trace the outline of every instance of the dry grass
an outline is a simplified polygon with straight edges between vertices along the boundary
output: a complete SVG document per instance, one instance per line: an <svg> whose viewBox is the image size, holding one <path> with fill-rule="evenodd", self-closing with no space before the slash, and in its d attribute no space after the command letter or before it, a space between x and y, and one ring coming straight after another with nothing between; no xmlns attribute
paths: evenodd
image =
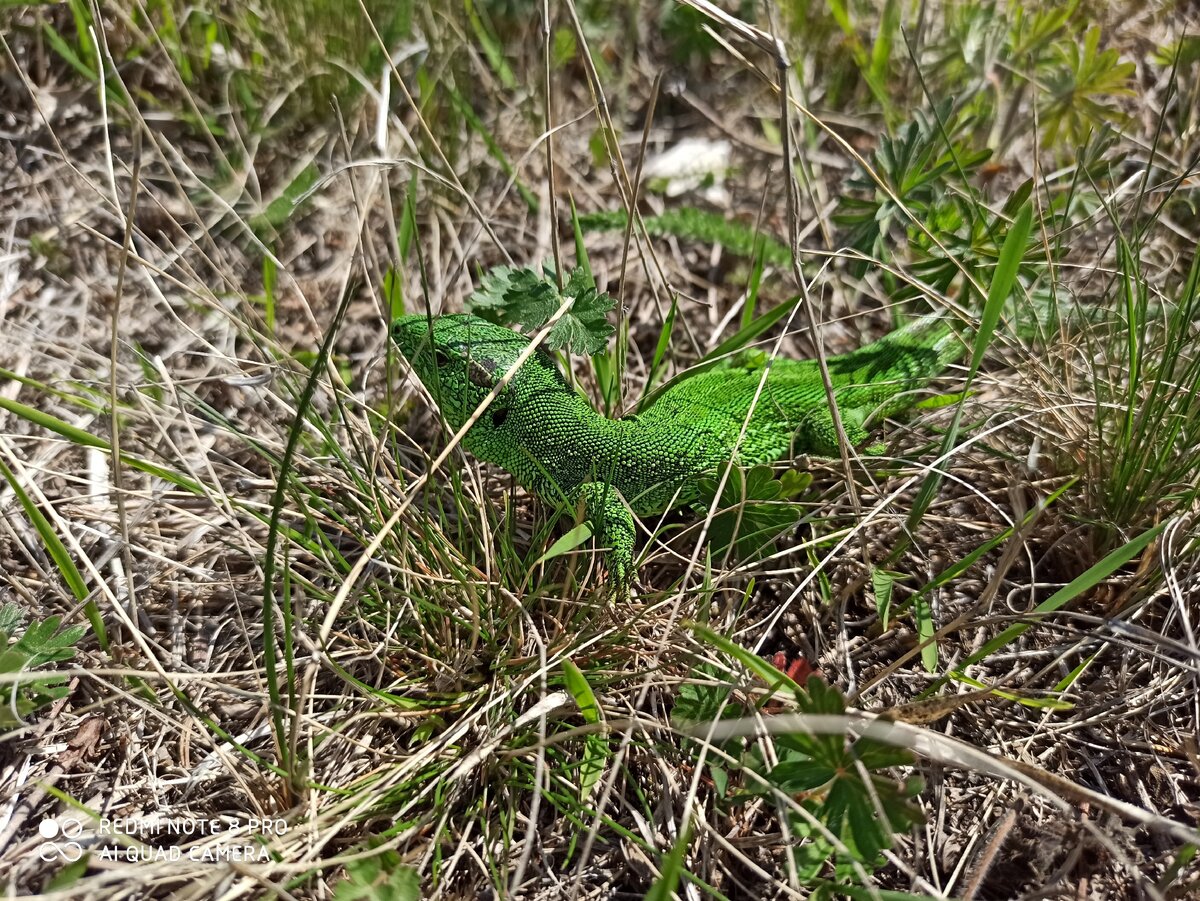
<svg viewBox="0 0 1200 901"><path fill-rule="evenodd" d="M734 165L722 182L724 212L783 236L789 231L771 64L740 44L672 69L656 99L650 89L670 50L631 6L620 23L586 20L627 174L596 158L599 114L581 56L553 70L554 181L547 176L538 29L495 12L515 84L508 84L461 13L418 15L419 50L399 54L384 130L370 91L333 111L290 108L287 81L259 101L282 125L251 128L229 72L186 85L161 47L116 67L103 93L55 56L40 25L69 34L63 9L14 11L0 63L0 358L0 394L121 447L126 463L0 408L0 456L67 546L107 627L108 651L90 634L70 669L70 694L6 734L0 748L0 870L12 893L107 898L329 898L357 860L415 867L427 897L619 898L645 894L686 827L687 897L806 897L789 855L788 795L722 801L694 743L670 728L679 687L722 672L738 685L732 705L754 717L765 687L683 626L698 618L758 656L803 656L862 711L894 710L931 686L911 617L881 627L870 585L872 566L902 572L895 603L1010 526L1015 533L929 597L943 673L1107 553L1074 500L1038 509L1086 451L1094 398L1071 345L996 347L963 415L977 440L945 460L945 483L902 557L889 560L951 414L941 409L886 426L889 458L856 469L857 498L847 492L840 461L816 461L802 528L763 561L728 564L676 587L695 549L696 519L672 514L667 544L654 544L635 600L610 604L589 554L526 571L558 534L548 510L457 451L422 484L445 436L386 346L388 269L397 269L408 309L457 310L479 266L572 254L566 198L582 210L616 209L641 152L643 115L655 101L647 148L654 154L686 136L729 141ZM864 884L940 897L1160 898L1196 893L1196 870L1163 880L1197 823L1197 561L1187 509L1147 550L1092 591L971 669L978 681L1044 696L1072 675L1062 712L983 697L920 727L1025 768L1026 782L999 776L950 747L917 758L925 823L902 835ZM738 326L746 263L684 240L635 241L627 261L620 234L587 238L596 280L617 292L630 329L627 397L642 385L672 291L681 298L673 350L682 364ZM831 255L818 284L832 351L854 347L889 327L880 277L852 278L831 217L854 151L870 153L882 119L830 109L818 114L846 143L801 119L804 245ZM83 611L9 487L0 481L0 602L84 623ZM1122 148L1141 167L1167 87L1142 58L1189 25L1186 11L1159 7L1111 23L1115 43L1142 67ZM53 887L62 859L40 860L41 822L82 820L90 866ZM1082 294L1113 260L1110 227L1102 218L1074 246ZM991 186L998 204L1035 169L1032 143L1010 146ZM587 674L605 729L582 719L561 673L567 659ZM1178 239L1146 246L1169 276L1196 244L1191 222L1171 222ZM308 165L321 175L296 211L264 226L261 219ZM143 844L135 861L111 853L97 817L123 818ZM805 102L824 111L824 57L798 60ZM105 45L135 44L147 25L129 11L105 19ZM1184 175L1196 132L1175 108L1171 175ZM416 178L415 243L404 259L396 249L411 179ZM436 79L467 94L483 121L473 128L430 83ZM763 307L789 297L790 272L763 279ZM330 359L304 394L319 346L334 328ZM581 799L581 772L599 755L604 770ZM169 835L169 823L207 824L200 835ZM765 732L752 741L768 761L776 751ZM1103 803L1103 795L1142 811L1142 820ZM798 329L783 352L808 355Z"/></svg>

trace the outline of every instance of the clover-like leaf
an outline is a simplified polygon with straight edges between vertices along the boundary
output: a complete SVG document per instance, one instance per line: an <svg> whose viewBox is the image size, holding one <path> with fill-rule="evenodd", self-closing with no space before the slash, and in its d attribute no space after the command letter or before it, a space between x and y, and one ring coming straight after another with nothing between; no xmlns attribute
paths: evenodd
<svg viewBox="0 0 1200 901"><path fill-rule="evenodd" d="M727 479L716 514L710 524L709 541L718 554L730 549L741 559L752 559L793 528L800 520L801 508L787 501L806 489L812 478L806 480L797 473L787 474L777 479L769 466L757 465L746 471L734 470ZM712 474L700 478L700 502L710 507L720 480Z"/></svg>

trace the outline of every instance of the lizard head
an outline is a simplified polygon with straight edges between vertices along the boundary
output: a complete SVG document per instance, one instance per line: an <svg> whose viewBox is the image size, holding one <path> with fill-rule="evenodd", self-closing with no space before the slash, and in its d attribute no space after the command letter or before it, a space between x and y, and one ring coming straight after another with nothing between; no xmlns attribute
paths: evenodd
<svg viewBox="0 0 1200 901"><path fill-rule="evenodd" d="M437 316L411 315L398 318L391 323L390 334L402 354L438 404L447 423L455 430L460 428L506 373L529 343L528 339L516 332L468 314ZM507 417L509 398L515 384L511 383L492 402L472 431L501 427ZM521 376L536 362L531 359L522 370Z"/></svg>

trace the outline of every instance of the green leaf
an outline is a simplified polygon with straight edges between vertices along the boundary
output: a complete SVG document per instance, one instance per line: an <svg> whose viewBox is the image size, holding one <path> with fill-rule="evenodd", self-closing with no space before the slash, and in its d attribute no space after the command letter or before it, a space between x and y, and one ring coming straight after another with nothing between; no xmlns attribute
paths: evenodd
<svg viewBox="0 0 1200 901"><path fill-rule="evenodd" d="M720 713L724 719L741 715L740 705L726 704L734 687L727 683L724 676L711 666L703 665L692 674L693 681L684 682L680 687L671 712L671 722L678 728L685 729L698 724L711 723Z"/></svg>
<svg viewBox="0 0 1200 901"><path fill-rule="evenodd" d="M888 630L893 586L897 580L905 578L903 574L876 567L872 567L870 572L873 591L877 610L880 617L882 630Z"/></svg>
<svg viewBox="0 0 1200 901"><path fill-rule="evenodd" d="M35 667L49 663L64 661L73 658L76 652L74 646L86 632L86 626L73 626L58 632L61 619L57 616L52 616L40 623L32 624L13 648L29 657L28 667Z"/></svg>
<svg viewBox="0 0 1200 901"><path fill-rule="evenodd" d="M861 738L852 745L851 753L869 770L878 770L900 766L910 766L913 762L913 755L906 749L867 738Z"/></svg>
<svg viewBox="0 0 1200 901"><path fill-rule="evenodd" d="M269 255L265 255L262 262L263 291L261 298L265 308L264 314L265 326L268 335L274 335L276 324L276 298L275 291L277 280L277 267L273 258Z"/></svg>
<svg viewBox="0 0 1200 901"><path fill-rule="evenodd" d="M1024 694L991 687L979 681L960 674L951 674L951 680L969 685L977 689L987 690L996 697L1017 703L1030 709L1053 710L1063 711L1074 709L1073 704L1054 697L1031 697ZM1067 686L1082 671L1077 668L1075 675L1068 677ZM1053 691L1062 691L1066 689L1056 687Z"/></svg>
<svg viewBox="0 0 1200 901"><path fill-rule="evenodd" d="M71 442L84 447L93 447L111 452L111 445L105 440L91 434L52 415L0 395L0 408L57 434ZM156 464L122 453L120 457L122 464L162 479L201 496L207 496L208 492L197 483ZM76 401L79 405L93 409L89 404Z"/></svg>
<svg viewBox="0 0 1200 901"><path fill-rule="evenodd" d="M727 796L728 790L729 774L725 768L717 765L710 765L709 769L710 775L713 780L715 790L718 798L723 798Z"/></svg>
<svg viewBox="0 0 1200 901"><path fill-rule="evenodd" d="M586 803L603 775L610 755L608 740L604 735L591 734L584 737L584 751L579 770L579 785L581 802Z"/></svg>
<svg viewBox="0 0 1200 901"><path fill-rule="evenodd" d="M813 482L813 476L811 472L800 472L796 470L790 469L779 475L780 498L790 499L794 498L808 490Z"/></svg>
<svg viewBox="0 0 1200 901"><path fill-rule="evenodd" d="M49 22L43 22L43 33L51 47L73 68L88 82L94 82L98 80L98 76L95 70L84 62L69 44L63 39Z"/></svg>
<svg viewBox="0 0 1200 901"><path fill-rule="evenodd" d="M894 36L899 29L900 19L900 10L897 0L885 0L875 41L872 47L868 77L873 84L882 85L886 83Z"/></svg>
<svg viewBox="0 0 1200 901"><path fill-rule="evenodd" d="M320 172L315 164L310 163L288 184L280 195L270 202L262 212L250 218L249 223L252 229L259 231L266 229L277 230L286 223L293 213L300 198L310 191L320 178Z"/></svg>
<svg viewBox="0 0 1200 901"><path fill-rule="evenodd" d="M499 79L505 91L511 94L518 88L519 83L505 57L504 46L481 16L473 0L466 0L465 7L467 18L493 72ZM488 5L484 3L483 8L487 9Z"/></svg>
<svg viewBox="0 0 1200 901"><path fill-rule="evenodd" d="M934 626L928 592L914 596L912 607L918 640L921 645L921 656L923 665L929 673L936 672L938 659L937 645L933 639L936 631Z"/></svg>
<svg viewBox="0 0 1200 901"><path fill-rule="evenodd" d="M672 297L672 302L659 335L646 384L647 392L651 391L657 383L663 361L670 344L670 341L678 311L678 294L674 293Z"/></svg>
<svg viewBox="0 0 1200 901"><path fill-rule="evenodd" d="M590 355L597 354L605 348L609 338L616 330L607 322L607 315L614 305L614 301L605 293L598 293L594 283L581 266L572 271L563 291L563 296L574 298L570 310L555 324L545 342L550 349L568 348L573 353Z"/></svg>
<svg viewBox="0 0 1200 901"><path fill-rule="evenodd" d="M0 635L4 635L6 643L8 637L20 628L24 620L24 614L20 607L12 603L7 603L0 610Z"/></svg>
<svg viewBox="0 0 1200 901"><path fill-rule="evenodd" d="M38 534L47 552L53 560L61 576L77 600L85 602L85 611L102 648L107 649L107 640L102 618L95 601L89 601L89 591L83 576L56 530L22 486L8 466L0 459L0 474L8 483Z"/></svg>
<svg viewBox="0 0 1200 901"><path fill-rule="evenodd" d="M724 215L690 207L670 209L660 215L642 216L642 222L649 236L670 236L720 246L730 253L779 266L788 266L791 260L790 248L774 238L734 219L728 219ZM627 226L628 217L624 209L585 214L579 217L580 226L586 231L607 231L623 229Z"/></svg>
<svg viewBox="0 0 1200 901"><path fill-rule="evenodd" d="M0 610L0 626L4 627L3 642L0 646L0 674L22 674L46 664L70 659L75 653L74 645L86 631L81 625L59 631L62 617L54 616L31 623L19 640L9 645L9 634L20 626L21 614L11 604ZM32 680L10 683L0 688L0 729L10 729L22 725L23 717L66 696L69 690L65 677L55 674L49 674Z"/></svg>
<svg viewBox="0 0 1200 901"><path fill-rule="evenodd" d="M494 268L482 277L480 288L467 299L468 309L490 315L507 324L519 325L529 330L541 329L568 298L571 302L569 310L555 324L546 339L546 345L553 350L567 348L573 353L591 355L602 351L615 329L606 319L614 304L609 294L597 292L594 283L582 267L575 267L560 293L555 282L545 274L532 269L500 266Z"/></svg>
<svg viewBox="0 0 1200 901"><path fill-rule="evenodd" d="M609 747L607 739L602 735L585 735L583 756L579 770L579 783L581 800L586 802L603 773L609 756ZM601 718L599 705L594 693L584 674L574 662L569 659L564 659L562 664L565 682L585 721L589 723L599 723Z"/></svg>
<svg viewBox="0 0 1200 901"><path fill-rule="evenodd" d="M1098 652L1087 657L1083 660L1075 667L1061 680L1055 685L1052 691L1057 692L1066 692L1082 674L1099 656Z"/></svg>
<svg viewBox="0 0 1200 901"><path fill-rule="evenodd" d="M490 154L497 162L504 173L511 179L530 212L536 213L538 206L538 200L521 179L519 173L508 158L504 148L478 115L469 100L448 84L444 83L439 87L449 97L454 108L459 112L470 129L480 137Z"/></svg>
<svg viewBox="0 0 1200 901"><path fill-rule="evenodd" d="M393 267L389 267L384 274L382 290L384 301L389 311L389 322L405 314L405 305L404 301L402 277Z"/></svg>
<svg viewBox="0 0 1200 901"><path fill-rule="evenodd" d="M555 68L561 68L567 63L574 59L577 54L577 46L576 37L573 29L561 27L554 30L552 42L552 60Z"/></svg>
<svg viewBox="0 0 1200 901"><path fill-rule="evenodd" d="M516 324L531 323L530 328L540 328L555 312L558 305L554 299L556 288L543 274L527 267L523 268L496 266L484 273L480 280L480 287L466 299L465 305L468 311L495 317Z"/></svg>
<svg viewBox="0 0 1200 901"><path fill-rule="evenodd" d="M563 660L562 666L567 687L575 701L585 721L589 723L596 723L600 721L599 707L595 696L585 676L576 664L568 658Z"/></svg>
<svg viewBox="0 0 1200 901"><path fill-rule="evenodd" d="M885 847L890 847L891 839L889 832L880 821L871 798L863 788L861 782L846 779L841 782L847 786L846 827L851 846L857 851L863 861L873 861Z"/></svg>
<svg viewBox="0 0 1200 901"><path fill-rule="evenodd" d="M28 659L28 655L10 648L0 651L0 673L19 673L24 671L26 667Z"/></svg>
<svg viewBox="0 0 1200 901"><path fill-rule="evenodd" d="M416 870L402 864L400 856L396 851L388 850L383 853L360 859L347 861L346 866L346 879L335 886L333 897L336 901L420 901L420 877Z"/></svg>
<svg viewBox="0 0 1200 901"><path fill-rule="evenodd" d="M397 238L399 259L403 261L408 259L411 246L417 233L417 228L415 212L417 187L417 176L414 170L407 189ZM394 313L392 318L403 313L403 307L399 313Z"/></svg>
<svg viewBox="0 0 1200 901"><path fill-rule="evenodd" d="M1015 284L1021 261L1026 250L1031 229L1033 212L1032 201L1027 200L1021 206L1008 231L990 284L987 298L976 335L970 366L972 374L976 371L993 336L1001 314Z"/></svg>
<svg viewBox="0 0 1200 901"><path fill-rule="evenodd" d="M1032 224L1032 201L1026 201L1018 212L1006 235L992 279L974 342L974 346L966 380L967 389L972 384L983 356L993 337L1002 311L1015 284L1021 260L1026 248ZM936 469L925 478L913 504L907 520L906 536L914 534L942 484L942 472ZM942 441L942 454L948 454L957 441L963 407L960 403ZM895 559L908 542L906 537L892 553L889 559Z"/></svg>
<svg viewBox="0 0 1200 901"><path fill-rule="evenodd" d="M808 698L808 702L804 707L806 713L818 714L843 715L846 709L845 700L841 693L834 687L826 684L822 679L815 677L810 677L805 686Z"/></svg>
<svg viewBox="0 0 1200 901"><path fill-rule="evenodd" d="M780 479L776 479L770 466L758 465L746 471L734 467L726 480L716 513L712 518L709 528L709 542L716 553L732 550L740 559L751 559L766 549L778 538L790 532L800 520L803 511L799 506L783 500L785 489L793 494L799 492L811 482L795 473L786 484ZM699 503L711 508L719 482L715 475L709 474L698 478Z"/></svg>
<svg viewBox="0 0 1200 901"><path fill-rule="evenodd" d="M47 893L51 893L69 888L81 879L86 873L90 866L92 856L88 852L78 860L64 864L54 875L44 889Z"/></svg>
<svg viewBox="0 0 1200 901"><path fill-rule="evenodd" d="M790 759L781 762L770 770L768 778L774 786L788 793L799 793L813 790L832 781L838 773L835 768L810 760Z"/></svg>
<svg viewBox="0 0 1200 901"><path fill-rule="evenodd" d="M584 522L572 528L553 543L550 548L535 561L535 566L556 558L570 553L582 545L592 536L593 531L590 523Z"/></svg>

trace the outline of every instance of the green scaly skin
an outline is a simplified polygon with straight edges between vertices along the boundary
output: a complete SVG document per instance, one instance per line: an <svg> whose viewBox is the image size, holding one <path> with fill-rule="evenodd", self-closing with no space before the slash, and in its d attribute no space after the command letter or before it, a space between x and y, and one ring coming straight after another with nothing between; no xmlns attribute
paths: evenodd
<svg viewBox="0 0 1200 901"><path fill-rule="evenodd" d="M552 356L541 347L525 363L467 433L462 444L477 457L501 465L523 486L550 502L582 503L597 539L606 545L609 574L620 589L627 588L634 569L635 515L646 517L696 501L697 475L717 471L732 459L744 467L805 453L828 457L839 456L837 436L817 362L775 358L756 404L763 365L734 360L685 379L668 389L644 412L615 420L604 417L564 379ZM390 336L439 405L446 422L457 432L529 345L525 336L471 315L403 316L392 323ZM826 360L843 426L852 446L864 445L870 419L898 413L913 403L912 393L962 355L963 345L943 319L931 315L853 352Z"/></svg>

